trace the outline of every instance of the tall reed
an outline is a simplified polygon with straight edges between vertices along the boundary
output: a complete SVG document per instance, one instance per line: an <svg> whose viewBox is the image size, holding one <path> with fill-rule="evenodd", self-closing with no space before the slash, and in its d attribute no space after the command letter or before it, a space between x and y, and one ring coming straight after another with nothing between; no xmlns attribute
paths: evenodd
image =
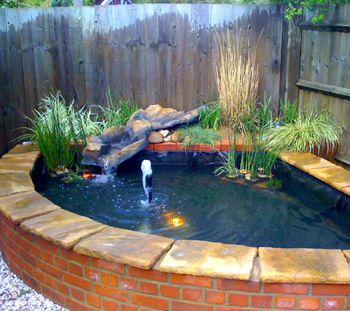
<svg viewBox="0 0 350 311"><path fill-rule="evenodd" d="M249 40L247 40L248 34L241 31L236 31L233 36L229 30L222 33L216 33L215 39L218 50L217 60L214 67L217 89L219 98L222 108L222 115L224 124L233 126L242 131L242 116L246 115L250 115L256 104L259 80L259 76L258 67L256 62L257 50L249 47Z"/></svg>

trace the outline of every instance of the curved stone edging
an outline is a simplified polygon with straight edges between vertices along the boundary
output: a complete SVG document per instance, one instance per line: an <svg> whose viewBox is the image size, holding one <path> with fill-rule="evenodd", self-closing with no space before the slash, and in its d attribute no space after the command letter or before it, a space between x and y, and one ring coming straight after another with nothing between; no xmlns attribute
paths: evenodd
<svg viewBox="0 0 350 311"><path fill-rule="evenodd" d="M345 310L349 310L350 280L350 268L345 257L350 260L350 250L284 249L258 248L200 241L177 241L153 235L105 226L87 218L65 211L35 192L27 171L29 165L33 166L40 153L34 146L21 146L16 147L0 160L0 215L1 225L0 246L11 269L30 285L59 304L75 309L99 309L112 310L123 304L163 310L194 310L195 306L210 311L214 305L234 306L244 308L293 308L306 309L310 305L327 308L333 306ZM195 300L198 305L192 305L187 301Z"/></svg>

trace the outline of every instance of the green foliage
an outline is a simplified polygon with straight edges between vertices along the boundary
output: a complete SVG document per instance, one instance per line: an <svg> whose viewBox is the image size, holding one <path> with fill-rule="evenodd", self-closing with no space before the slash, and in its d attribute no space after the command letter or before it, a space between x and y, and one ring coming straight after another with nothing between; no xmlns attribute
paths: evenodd
<svg viewBox="0 0 350 311"><path fill-rule="evenodd" d="M303 152L312 151L323 143L328 148L334 148L339 142L339 138L340 134L339 129L332 119L327 111L322 111L319 113L312 113L304 112L300 113L295 121L291 123L289 123L277 128L273 128L265 134L266 147L276 152L280 152L284 150L288 151Z"/></svg>
<svg viewBox="0 0 350 311"><path fill-rule="evenodd" d="M73 0L52 0L51 5L53 7L63 7L72 6L73 4Z"/></svg>
<svg viewBox="0 0 350 311"><path fill-rule="evenodd" d="M199 122L202 127L206 129L212 129L216 131L218 130L220 125L221 125L221 107L220 103L216 102L210 104L209 103L207 108L200 111L199 118Z"/></svg>
<svg viewBox="0 0 350 311"><path fill-rule="evenodd" d="M292 102L288 101L284 102L286 103L281 102L280 105L280 112L279 119L282 123L286 124L295 122L295 121L298 117L298 105L297 101Z"/></svg>
<svg viewBox="0 0 350 311"><path fill-rule="evenodd" d="M215 131L211 129L204 129L200 126L196 126L188 127L177 130L177 133L184 147L187 147L199 144L201 143L214 145L215 141L219 139L220 139L220 135Z"/></svg>
<svg viewBox="0 0 350 311"><path fill-rule="evenodd" d="M114 126L118 126L125 125L128 121L133 113L137 111L138 107L134 100L119 99L114 99L109 89L108 90L106 95L107 99L107 107L101 107L104 126L104 128L108 128Z"/></svg>
<svg viewBox="0 0 350 311"><path fill-rule="evenodd" d="M222 163L222 165L220 166L214 171L215 175L227 175L227 176L232 178L238 176L239 172L239 170L237 167L237 155L238 155L236 150L237 144L237 136L234 132L233 142L230 145L230 149L227 154L220 153L219 152Z"/></svg>
<svg viewBox="0 0 350 311"><path fill-rule="evenodd" d="M272 178L268 180L267 183L268 188L275 190L280 190L282 188L283 184L282 180L276 178Z"/></svg>
<svg viewBox="0 0 350 311"><path fill-rule="evenodd" d="M66 176L62 178L62 181L66 183L72 183L79 182L84 180L84 178L78 174L74 172L70 171Z"/></svg>
<svg viewBox="0 0 350 311"><path fill-rule="evenodd" d="M94 120L91 112L82 110L75 111L72 103L67 106L63 97L59 93L55 94L51 94L42 100L39 110L34 110L34 118L28 118L33 127L27 129L28 133L20 137L20 139L30 140L38 144L50 172L63 171L70 168L74 165L75 160L79 160L80 156L79 144L86 144L87 137L101 132L100 124Z"/></svg>

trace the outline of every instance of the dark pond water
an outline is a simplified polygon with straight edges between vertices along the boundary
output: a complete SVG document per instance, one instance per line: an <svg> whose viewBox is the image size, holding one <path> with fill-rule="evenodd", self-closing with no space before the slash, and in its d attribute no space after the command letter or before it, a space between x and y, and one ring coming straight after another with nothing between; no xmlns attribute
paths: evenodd
<svg viewBox="0 0 350 311"><path fill-rule="evenodd" d="M350 225L344 225L344 216L323 199L311 194L306 187L290 187L288 180L284 181L283 189L278 191L256 189L251 186L237 184L214 176L212 167L200 166L195 168L188 166L153 166L153 202L149 207L141 202L146 199L142 187L140 167L136 166L119 170L118 175L104 183L88 180L76 183L66 184L56 178L44 181L36 188L52 201L65 209L113 226L162 235L177 239L192 239L258 246L286 247L339 248L348 248L350 244Z"/></svg>

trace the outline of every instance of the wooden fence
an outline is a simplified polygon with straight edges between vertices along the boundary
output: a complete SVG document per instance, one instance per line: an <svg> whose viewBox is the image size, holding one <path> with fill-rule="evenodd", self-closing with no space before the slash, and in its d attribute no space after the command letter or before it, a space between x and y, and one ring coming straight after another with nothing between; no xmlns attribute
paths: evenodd
<svg viewBox="0 0 350 311"><path fill-rule="evenodd" d="M32 110L38 106L39 100L53 90L60 90L68 101L74 99L78 107L86 103L91 105L104 104L106 91L109 86L115 96L132 97L143 106L156 103L179 109L190 109L202 102L216 99L216 92L213 70L216 50L214 36L215 32L227 29L233 30L235 24L249 34L248 39L253 49L261 32L262 34L258 48L258 59L260 74L260 95L268 94L277 106L279 97L284 97L286 89L293 94L297 77L293 73L286 80L286 74L288 43L288 26L284 18L283 6L277 5L262 6L167 4L148 4L142 5L97 7L30 9L0 9L0 153L6 150L8 143L19 134L13 130L27 124L21 114L31 114Z"/></svg>
<svg viewBox="0 0 350 311"><path fill-rule="evenodd" d="M350 164L350 42L350 6L339 6L330 8L327 19L323 26L310 24L310 19L314 13L306 14L304 21L300 24L301 30L301 42L300 79L297 84L299 88L299 103L304 107L313 109L317 111L324 109L329 110L342 130L342 135L340 149L337 158Z"/></svg>

